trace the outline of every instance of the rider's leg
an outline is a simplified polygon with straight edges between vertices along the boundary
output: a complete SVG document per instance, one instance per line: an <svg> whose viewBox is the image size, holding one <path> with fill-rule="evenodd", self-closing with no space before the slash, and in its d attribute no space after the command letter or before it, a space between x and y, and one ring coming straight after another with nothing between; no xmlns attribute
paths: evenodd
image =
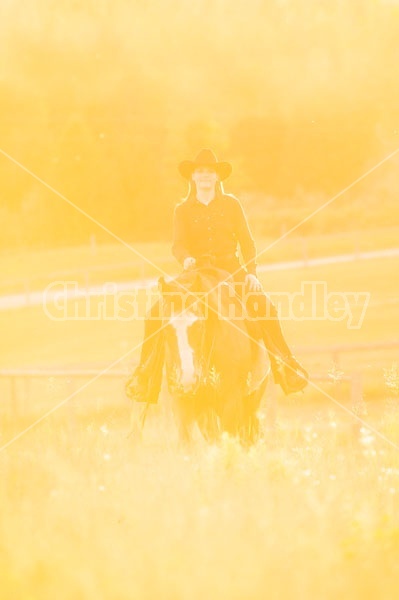
<svg viewBox="0 0 399 600"><path fill-rule="evenodd" d="M235 289L237 294L245 304L247 312L251 319L258 319L265 344L270 351L276 353L280 356L289 356L291 353L282 331L277 310L275 306L267 295L263 291L246 293L245 279L247 274L245 270L241 268L234 275L234 281Z"/></svg>
<svg viewBox="0 0 399 600"><path fill-rule="evenodd" d="M153 352L156 342L156 335L162 325L162 320L159 313L160 307L159 299L151 307L146 316L144 323L144 335L141 349L139 367L145 368L146 365Z"/></svg>
<svg viewBox="0 0 399 600"><path fill-rule="evenodd" d="M162 320L159 313L160 309L160 304L157 300L147 314L144 324L144 337L141 349L140 361L132 376L128 381L126 385L126 392L129 397L137 401L142 401L156 403L161 385L163 361L163 346L160 331L162 327Z"/></svg>
<svg viewBox="0 0 399 600"><path fill-rule="evenodd" d="M293 355L284 337L278 315L277 309L268 296L263 291L255 294L252 293L248 296L246 304L249 316L258 320L262 333L264 343L269 352L270 359L275 381L280 384L286 394L302 390L307 385L308 375L306 371L300 364Z"/></svg>

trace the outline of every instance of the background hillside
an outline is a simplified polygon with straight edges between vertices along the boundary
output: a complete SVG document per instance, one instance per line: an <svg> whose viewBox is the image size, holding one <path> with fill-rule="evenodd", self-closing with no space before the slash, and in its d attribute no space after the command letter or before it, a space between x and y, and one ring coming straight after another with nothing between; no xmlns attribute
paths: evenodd
<svg viewBox="0 0 399 600"><path fill-rule="evenodd" d="M2 1L0 8L0 148L120 236L133 240L168 239L173 207L186 191L175 167L179 161L195 155L200 147L212 146L221 157L233 161L234 173L227 188L242 198L263 234L276 234L352 182L399 145L399 81L397 77L399 4L376 0L321 2L242 0L187 1L71 0ZM93 233L100 240L109 241L109 236L2 154L0 158L0 215L2 226L1 247L52 246L86 242ZM304 233L399 223L396 208L398 163L394 158L306 226Z"/></svg>

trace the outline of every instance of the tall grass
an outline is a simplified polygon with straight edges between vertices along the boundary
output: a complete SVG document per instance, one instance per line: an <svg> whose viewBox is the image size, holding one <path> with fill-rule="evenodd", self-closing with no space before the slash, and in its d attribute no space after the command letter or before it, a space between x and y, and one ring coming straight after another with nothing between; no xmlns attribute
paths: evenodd
<svg viewBox="0 0 399 600"><path fill-rule="evenodd" d="M323 425L315 419L289 414L250 451L243 450L233 439L225 438L219 446L207 446L198 439L190 450L179 448L169 417L159 412L150 419L141 444L127 437L126 422L104 422L97 418L70 431L61 412L0 454L2 478L0 527L1 531L0 554L3 567L0 574L1 597L5 600L18 598L47 599L203 599L378 598L396 598L398 594L397 558L399 549L399 514L396 507L399 490L399 453L363 427L356 437L340 415L329 410L323 416ZM384 420L375 424L384 432Z"/></svg>

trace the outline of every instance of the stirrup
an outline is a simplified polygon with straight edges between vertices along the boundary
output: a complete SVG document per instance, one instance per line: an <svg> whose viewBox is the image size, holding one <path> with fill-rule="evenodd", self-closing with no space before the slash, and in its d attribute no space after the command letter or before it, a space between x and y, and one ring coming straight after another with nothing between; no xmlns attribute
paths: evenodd
<svg viewBox="0 0 399 600"><path fill-rule="evenodd" d="M276 365L275 380L282 388L286 395L301 391L307 386L309 380L309 376L306 370L300 364L293 355L284 358L276 357Z"/></svg>

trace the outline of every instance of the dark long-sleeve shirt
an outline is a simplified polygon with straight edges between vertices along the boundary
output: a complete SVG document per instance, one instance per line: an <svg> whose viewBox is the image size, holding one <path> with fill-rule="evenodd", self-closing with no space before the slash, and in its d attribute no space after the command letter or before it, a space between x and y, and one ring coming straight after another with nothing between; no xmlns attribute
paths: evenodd
<svg viewBox="0 0 399 600"><path fill-rule="evenodd" d="M215 264L232 271L236 268L238 261L238 246L239 244L244 265L249 273L256 274L256 251L255 244L240 202L234 196L226 194L219 194L207 205L203 204L194 197L189 198L180 204L176 206L174 217L174 236L172 251L179 262L183 263L186 257L193 257L197 259L205 255L212 255L215 259Z"/></svg>

